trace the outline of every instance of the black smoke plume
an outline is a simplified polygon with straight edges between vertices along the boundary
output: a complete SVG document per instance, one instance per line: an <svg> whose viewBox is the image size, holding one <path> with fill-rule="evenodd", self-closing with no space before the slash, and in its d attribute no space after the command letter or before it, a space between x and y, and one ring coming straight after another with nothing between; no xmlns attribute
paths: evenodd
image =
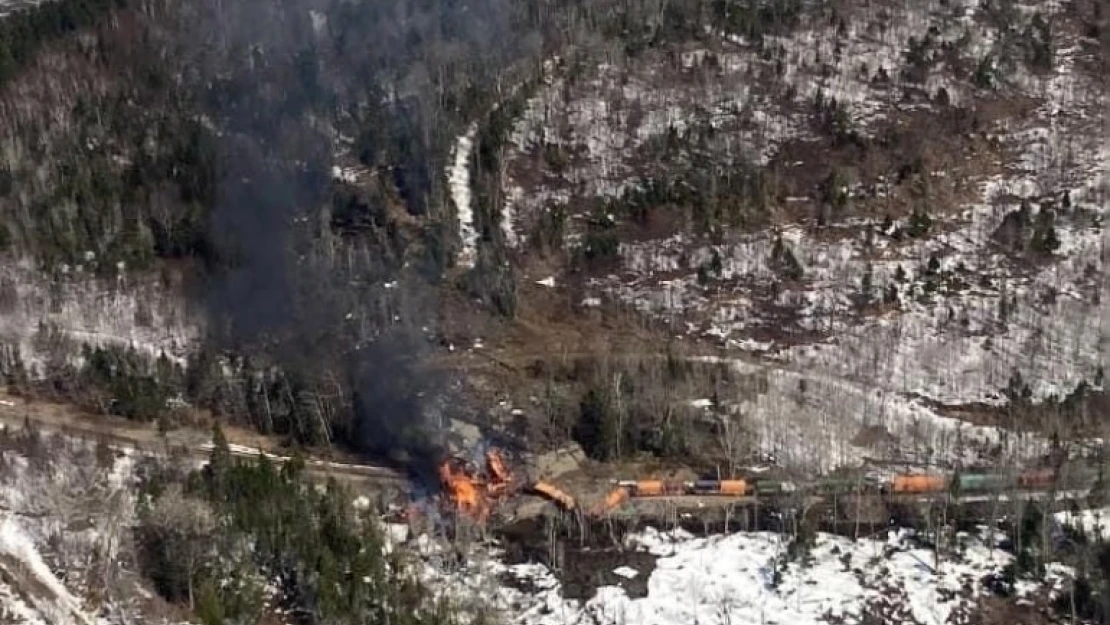
<svg viewBox="0 0 1110 625"><path fill-rule="evenodd" d="M441 377L428 371L422 361L436 326L438 283L451 243L436 232L451 231L442 174L451 139L488 107L503 70L538 51L538 38L525 23L537 23L536 4L504 0L402 0L386 2L335 0L246 0L199 4L185 33L187 63L204 114L216 127L221 179L209 224L220 261L211 267L204 290L214 348L274 365L294 380L280 387L297 419L324 419L329 438L404 467L426 481L440 455L441 415L429 415L445 391ZM332 179L331 166L339 156L359 159L367 174L354 190ZM422 234L403 230L389 216L388 203L399 200L412 215L424 218Z"/></svg>

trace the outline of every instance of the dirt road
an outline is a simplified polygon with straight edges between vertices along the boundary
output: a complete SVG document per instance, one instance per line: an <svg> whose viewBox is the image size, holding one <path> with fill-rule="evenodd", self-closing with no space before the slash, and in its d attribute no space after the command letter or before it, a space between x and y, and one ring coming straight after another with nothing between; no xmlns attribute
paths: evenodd
<svg viewBox="0 0 1110 625"><path fill-rule="evenodd" d="M18 429L29 423L42 431L95 441L102 440L112 445L154 454L179 449L200 460L207 458L211 445L211 431L192 428L180 428L161 433L154 424L145 424L105 415L94 415L67 404L38 400L27 400L0 390L0 425ZM310 457L306 460L307 470L311 476L321 478L333 477L359 486L396 488L405 486L407 478L390 468L351 461ZM254 458L263 453L279 464L289 459L282 454L279 440L239 428L227 427L223 431L235 456Z"/></svg>

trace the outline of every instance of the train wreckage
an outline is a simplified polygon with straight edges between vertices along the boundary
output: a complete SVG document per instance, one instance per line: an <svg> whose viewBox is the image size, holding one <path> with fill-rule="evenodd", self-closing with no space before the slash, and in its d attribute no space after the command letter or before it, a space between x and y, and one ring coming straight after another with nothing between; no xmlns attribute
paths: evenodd
<svg viewBox="0 0 1110 625"><path fill-rule="evenodd" d="M588 518L602 517L635 500L671 502L680 506L687 503L697 506L710 502L741 505L788 507L794 505L808 506L836 498L866 496L895 503L943 499L972 502L988 499L1080 499L1104 483L1101 471L1080 467L1043 467L1007 472L977 472L973 471L898 473L882 476L826 477L803 483L757 476L725 479L671 480L657 479L617 480L606 495L590 506L582 506L574 496L549 481L526 479L512 472L499 449L488 449L478 463L457 457L449 457L440 464L441 505L448 510L479 523L486 523L495 509L503 502L522 495L538 496L552 503L562 512L579 514Z"/></svg>

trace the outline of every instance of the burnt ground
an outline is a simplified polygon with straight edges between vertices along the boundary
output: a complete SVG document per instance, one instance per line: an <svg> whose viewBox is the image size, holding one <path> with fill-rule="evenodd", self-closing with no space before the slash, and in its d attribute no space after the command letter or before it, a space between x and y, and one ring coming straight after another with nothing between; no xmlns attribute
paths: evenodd
<svg viewBox="0 0 1110 625"><path fill-rule="evenodd" d="M563 580L563 595L569 599L586 600L593 597L599 587L606 586L616 586L622 588L630 598L639 598L646 597L648 593L648 581L655 567L657 556L646 552L636 551L625 551L613 548L605 549L568 549L564 556L560 575ZM631 578L615 573L619 566L634 569L637 574Z"/></svg>
<svg viewBox="0 0 1110 625"><path fill-rule="evenodd" d="M507 564L542 563L553 571L561 583L563 595L568 598L585 600L593 596L598 588L604 586L619 586L632 598L647 596L647 582L655 567L656 556L645 552L625 549L622 544L624 536L632 527L611 524L605 532L597 522L579 526L568 518L553 519L549 517L524 520L501 528L496 533L506 548L504 560ZM527 591L530 584L526 580L506 579L506 583ZM619 567L628 567L636 571L636 575L630 578L613 573Z"/></svg>

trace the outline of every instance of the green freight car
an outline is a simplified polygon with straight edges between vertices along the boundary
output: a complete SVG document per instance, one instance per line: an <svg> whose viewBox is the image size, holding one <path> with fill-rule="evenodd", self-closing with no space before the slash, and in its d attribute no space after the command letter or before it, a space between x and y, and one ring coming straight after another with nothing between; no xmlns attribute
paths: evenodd
<svg viewBox="0 0 1110 625"><path fill-rule="evenodd" d="M866 489L870 484L866 481L858 479L844 478L826 478L818 481L813 488L814 492L818 494L832 495L852 493L862 489Z"/></svg>
<svg viewBox="0 0 1110 625"><path fill-rule="evenodd" d="M755 482L755 488L756 494L765 496L772 495L777 495L795 492L797 488L793 482L785 480L760 480Z"/></svg>
<svg viewBox="0 0 1110 625"><path fill-rule="evenodd" d="M958 488L961 493L988 492L1002 491L1013 488L1016 484L1016 480L1014 476L1005 474L995 473L966 473L957 475L958 484Z"/></svg>

